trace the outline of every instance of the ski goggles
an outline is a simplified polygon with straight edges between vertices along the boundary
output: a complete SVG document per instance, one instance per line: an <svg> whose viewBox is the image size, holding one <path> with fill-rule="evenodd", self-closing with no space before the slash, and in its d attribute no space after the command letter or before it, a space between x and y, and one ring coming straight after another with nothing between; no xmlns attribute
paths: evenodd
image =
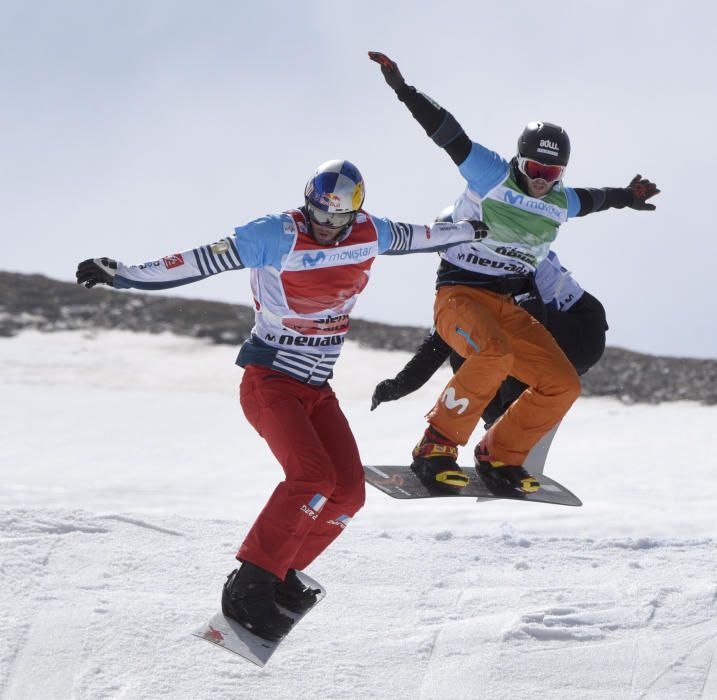
<svg viewBox="0 0 717 700"><path fill-rule="evenodd" d="M325 211L317 207L310 202L307 202L307 208L311 221L316 224L322 226L339 229L351 224L355 221L356 212L349 212L337 213Z"/></svg>
<svg viewBox="0 0 717 700"><path fill-rule="evenodd" d="M542 179L548 182L553 182L561 179L565 170L565 166L544 164L534 160L526 158L522 156L518 158L518 167L520 171L530 179Z"/></svg>

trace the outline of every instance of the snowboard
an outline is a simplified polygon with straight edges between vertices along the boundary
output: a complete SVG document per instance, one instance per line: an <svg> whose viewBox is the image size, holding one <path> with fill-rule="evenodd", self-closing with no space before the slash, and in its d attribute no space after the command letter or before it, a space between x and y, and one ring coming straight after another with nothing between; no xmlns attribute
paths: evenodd
<svg viewBox="0 0 717 700"><path fill-rule="evenodd" d="M421 483L409 466L386 466L364 465L366 482L394 498L405 499L444 497L473 497L479 500L494 499L504 499L572 506L582 506L581 500L566 488L557 482L543 474L534 474L540 485L539 489L532 493L523 493L510 489L495 490L488 487L479 477L473 467L462 467L469 479L469 483L457 493L447 493L430 489Z"/></svg>
<svg viewBox="0 0 717 700"><path fill-rule="evenodd" d="M260 667L265 665L286 637L278 641L269 641L254 634L238 622L224 616L222 612L218 612L207 622L192 632L193 636L206 640L244 658ZM292 629L326 596L326 590L319 583L303 572L296 572L305 586L309 587L318 591L316 604L302 614L296 613L285 609L280 606L281 610L294 619Z"/></svg>

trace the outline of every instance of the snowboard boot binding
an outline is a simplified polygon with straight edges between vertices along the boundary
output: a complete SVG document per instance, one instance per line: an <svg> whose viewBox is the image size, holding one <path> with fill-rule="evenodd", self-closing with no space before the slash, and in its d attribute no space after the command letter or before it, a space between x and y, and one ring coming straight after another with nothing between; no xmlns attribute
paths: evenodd
<svg viewBox="0 0 717 700"><path fill-rule="evenodd" d="M310 588L304 585L294 569L289 569L283 581L278 581L275 585L275 600L277 604L296 614L303 614L313 607L316 603L319 590Z"/></svg>
<svg viewBox="0 0 717 700"><path fill-rule="evenodd" d="M223 588L222 599L222 611L225 616L238 622L256 635L270 641L278 641L284 637L292 627L294 620L280 611L275 600L275 588L278 578L269 572L249 562L244 562L240 568L235 570L229 575Z"/></svg>
<svg viewBox="0 0 717 700"><path fill-rule="evenodd" d="M456 445L439 433L430 424L421 439L412 452L413 461L410 468L427 488L444 493L456 494L469 483L469 478L461 469L457 463L458 450Z"/></svg>
<svg viewBox="0 0 717 700"><path fill-rule="evenodd" d="M508 465L490 456L483 440L476 448L474 454L476 471L487 487L497 494L515 491L526 494L533 493L539 490L540 484L537 479L530 474L521 465Z"/></svg>

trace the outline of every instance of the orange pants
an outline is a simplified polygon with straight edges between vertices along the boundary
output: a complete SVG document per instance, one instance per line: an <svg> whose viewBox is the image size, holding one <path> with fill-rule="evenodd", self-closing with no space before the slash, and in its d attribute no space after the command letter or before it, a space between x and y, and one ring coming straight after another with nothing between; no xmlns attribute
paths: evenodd
<svg viewBox="0 0 717 700"><path fill-rule="evenodd" d="M486 438L490 455L508 464L521 465L530 450L542 436L561 420L580 393L580 384L576 371L548 331L527 312L515 304L510 296L497 294L473 287L457 285L438 288L434 310L436 331L465 361L446 387L435 405L427 415L428 421L437 431L461 445L467 443L485 408L507 375L513 376L529 386L488 432Z"/></svg>

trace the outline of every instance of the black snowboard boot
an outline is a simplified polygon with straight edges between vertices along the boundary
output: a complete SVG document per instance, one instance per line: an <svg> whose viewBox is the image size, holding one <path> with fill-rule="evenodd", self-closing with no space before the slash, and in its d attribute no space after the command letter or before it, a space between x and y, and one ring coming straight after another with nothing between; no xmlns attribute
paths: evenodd
<svg viewBox="0 0 717 700"><path fill-rule="evenodd" d="M248 562L244 562L240 568L235 570L229 575L223 588L222 599L222 611L225 616L238 622L258 636L271 641L277 641L283 638L290 630L294 620L280 611L275 602L275 585L279 579L268 571Z"/></svg>
<svg viewBox="0 0 717 700"><path fill-rule="evenodd" d="M533 493L539 490L540 484L537 479L530 474L521 465L508 465L490 456L482 440L474 452L476 471L488 488L498 493L509 491L517 491L523 493Z"/></svg>
<svg viewBox="0 0 717 700"><path fill-rule="evenodd" d="M299 614L303 614L316 604L319 591L305 586L297 575L295 569L289 569L283 581L278 581L275 585L275 599L276 603L292 612Z"/></svg>
<svg viewBox="0 0 717 700"><path fill-rule="evenodd" d="M461 469L457 463L458 451L456 445L429 426L421 439L412 452L413 461L411 465L411 469L423 484L431 490L455 494L468 484L469 478Z"/></svg>

